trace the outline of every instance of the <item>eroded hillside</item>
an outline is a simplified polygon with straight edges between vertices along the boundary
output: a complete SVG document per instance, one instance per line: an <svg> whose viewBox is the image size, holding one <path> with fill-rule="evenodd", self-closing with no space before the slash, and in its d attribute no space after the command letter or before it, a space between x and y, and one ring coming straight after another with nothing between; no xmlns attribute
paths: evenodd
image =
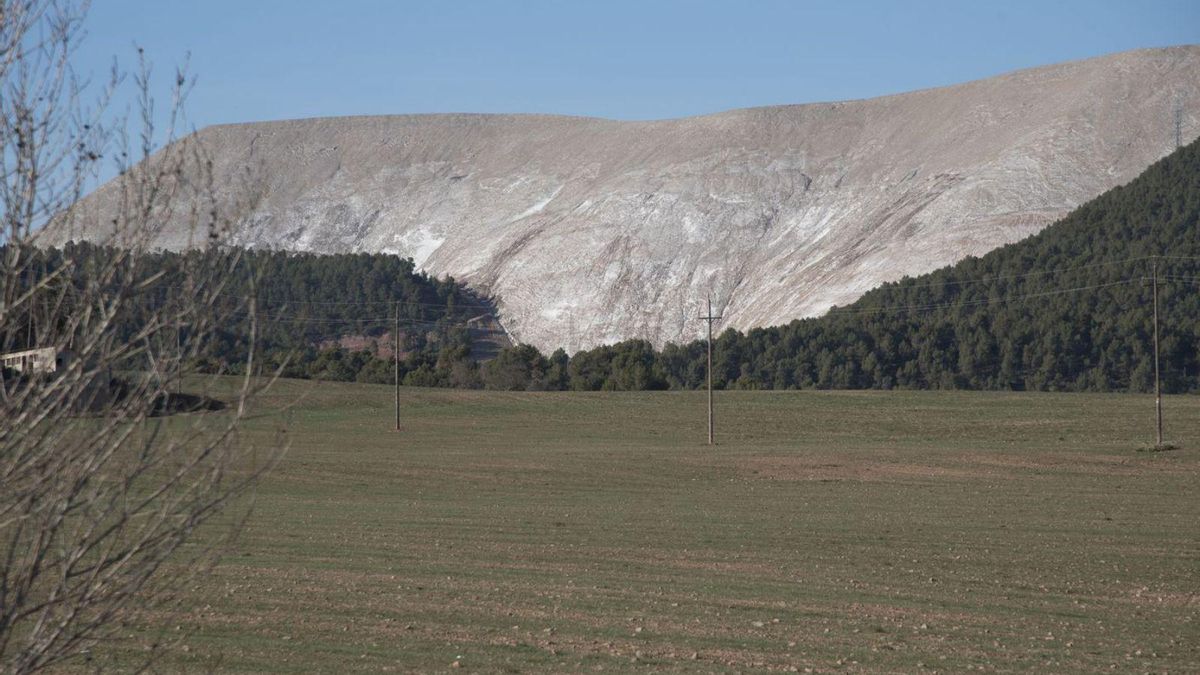
<svg viewBox="0 0 1200 675"><path fill-rule="evenodd" d="M236 204L236 244L316 252L392 252L413 257L419 268L436 275L450 275L496 297L507 329L515 338L549 350L560 345L572 350L639 336L660 343L696 338L703 325L696 318L709 292L725 326L746 328L786 322L850 302L879 283L921 273L1030 235L1079 204L1131 178L1174 148L1173 100L1185 101L1184 142L1200 133L1200 46L1137 51L1029 70L961 85L861 101L747 109L678 120L635 122L533 115L432 115L315 119L209 127L198 133L213 159L226 207ZM167 227L158 243L169 248L185 248L191 240L182 227ZM110 183L85 200L83 212L110 203L117 191ZM86 217L56 238L98 238ZM249 166L254 185L240 180Z"/></svg>

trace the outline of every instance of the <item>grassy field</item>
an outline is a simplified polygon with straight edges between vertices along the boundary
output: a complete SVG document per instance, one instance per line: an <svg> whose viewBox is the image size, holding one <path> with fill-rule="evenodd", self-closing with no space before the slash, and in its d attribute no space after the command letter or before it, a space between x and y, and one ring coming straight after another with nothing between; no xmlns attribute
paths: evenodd
<svg viewBox="0 0 1200 675"><path fill-rule="evenodd" d="M1153 400L1143 396L908 392L718 392L718 446L704 445L704 393L511 393L405 390L405 431L392 432L390 387L283 381L263 407L291 401L288 456L260 489L253 519L234 553L186 599L187 614L170 619L187 634L163 668L297 672L374 671L791 671L1196 671L1200 662L1200 397L1170 397L1166 403L1169 435L1182 449L1150 454ZM251 434L267 434L279 421L266 416L251 423Z"/></svg>

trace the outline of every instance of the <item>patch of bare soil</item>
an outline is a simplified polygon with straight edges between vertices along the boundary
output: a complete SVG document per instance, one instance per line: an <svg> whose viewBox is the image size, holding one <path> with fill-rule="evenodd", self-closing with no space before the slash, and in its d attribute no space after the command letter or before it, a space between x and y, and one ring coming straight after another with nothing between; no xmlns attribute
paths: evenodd
<svg viewBox="0 0 1200 675"><path fill-rule="evenodd" d="M848 459L844 461L830 461L829 457L781 456L754 457L739 463L738 467L742 472L764 480L833 482L838 481L885 482L898 480L931 478L948 479L992 478L1004 477L1003 472L988 468L955 467L887 460Z"/></svg>
<svg viewBox="0 0 1200 675"><path fill-rule="evenodd" d="M1102 476L1131 475L1154 473L1171 473L1190 472L1195 470L1195 462L1157 462L1144 456L1074 452L1051 451L1047 452L1030 452L1021 454L976 452L964 453L961 457L962 463L982 467L1027 471L1066 472Z"/></svg>
<svg viewBox="0 0 1200 675"><path fill-rule="evenodd" d="M1195 471L1197 462L1193 460L1164 462L1143 456L1053 451L1018 454L974 451L945 455L938 464L902 461L893 455L876 458L853 456L843 459L833 455L777 455L738 459L731 468L748 477L764 480L833 482L839 481L880 482L925 479L929 478L955 480L1028 478L1030 473L1066 473L1102 476L1121 476L1155 474L1175 474Z"/></svg>
<svg viewBox="0 0 1200 675"><path fill-rule="evenodd" d="M397 576L314 569L301 571L244 567L225 567L238 580L225 582L224 598L238 599L255 607L252 615L206 607L189 613L185 623L195 626L237 627L270 639L292 640L301 635L346 635L354 640L402 642L406 639L466 644L533 648L564 658L609 657L642 664L674 667L693 662L786 671L794 660L781 650L688 647L697 639L731 639L737 637L760 637L762 632L779 632L781 645L796 627L780 626L778 620L752 623L723 621L718 617L689 621L576 610L544 604L543 597L621 595L623 591L565 587L547 588L538 580L505 584L503 590L490 582L430 579L422 581ZM285 604L263 603L274 592L285 589L290 596L309 598L314 610L297 614ZM481 628L465 625L480 616L505 617L506 628ZM403 607L403 615L422 618L398 618L397 607Z"/></svg>
<svg viewBox="0 0 1200 675"><path fill-rule="evenodd" d="M1172 607L1200 607L1200 593L1194 592L1182 592L1156 591L1146 587L1139 587L1130 593L1129 598L1136 605L1158 605Z"/></svg>
<svg viewBox="0 0 1200 675"><path fill-rule="evenodd" d="M349 352L367 351L379 358L388 359L392 358L394 353L393 349L394 339L389 330L378 335L345 335L336 339L324 340L318 344L318 348L322 350L340 348ZM401 359L408 357L408 352L401 351ZM405 333L401 332L402 340Z"/></svg>

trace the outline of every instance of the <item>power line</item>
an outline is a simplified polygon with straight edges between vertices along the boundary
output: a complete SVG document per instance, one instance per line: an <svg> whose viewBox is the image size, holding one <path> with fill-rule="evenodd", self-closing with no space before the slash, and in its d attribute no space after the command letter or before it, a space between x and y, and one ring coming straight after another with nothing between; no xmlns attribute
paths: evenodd
<svg viewBox="0 0 1200 675"><path fill-rule="evenodd" d="M901 280L883 283L879 288L904 289L971 285L996 281L1001 281L1068 273L1106 267L1130 264L1155 259L1200 261L1200 256L1154 255L1145 255L1075 266L1032 271L1018 274L996 275L971 279L949 280L916 284ZM326 306L356 306L373 305L390 307L394 300L352 300L330 301L284 300L288 304ZM410 306L441 308L470 308L496 310L495 304L465 303L404 302ZM155 286L155 292L164 292L168 290L183 290L179 285ZM263 297L261 302L273 302L271 297ZM935 270L926 274L938 274L942 270Z"/></svg>
<svg viewBox="0 0 1200 675"><path fill-rule="evenodd" d="M1158 255L1154 256L1148 256L1148 258L1156 258L1162 260L1179 260L1200 261L1200 256L1191 256L1169 255Z"/></svg>
<svg viewBox="0 0 1200 675"><path fill-rule="evenodd" d="M396 388L396 431L400 431L400 300L396 300L395 306L396 318L396 327L391 334L391 349L392 363L394 363L394 373Z"/></svg>
<svg viewBox="0 0 1200 675"><path fill-rule="evenodd" d="M1181 95L1177 92L1175 96L1174 107L1174 124L1175 150L1181 149L1182 145L1183 107Z"/></svg>
<svg viewBox="0 0 1200 675"><path fill-rule="evenodd" d="M995 281L1011 280L1056 274L1061 274L1132 263L1153 259L1200 261L1200 256L1167 255L1163 256L1138 256L1119 260L1017 274L914 284L902 281L888 282L882 287L891 290L903 290L932 287L965 286ZM875 307L846 307L829 309L828 314L840 314L847 313L862 314L892 311L918 311L996 303L990 299L984 300L962 301L958 300L901 306ZM260 306L266 309L295 309L311 306L390 306L394 300L354 300L332 301L286 300L273 308L266 305L274 301L270 298L261 298ZM329 318L286 316L277 316L274 320L316 323L352 323L390 321L391 317L363 317ZM434 303L413 301L404 303L410 306L449 309L485 309L493 311L497 309L494 304L459 303ZM1000 302L1104 287L1102 285L1071 288L999 299ZM171 290L182 290L182 285L156 286L150 293L164 295ZM437 321L423 321L429 325L437 325Z"/></svg>
<svg viewBox="0 0 1200 675"><path fill-rule="evenodd" d="M394 316L364 317L325 318L317 318L301 316L257 313L252 317L257 319L282 323L350 324L369 324L374 323L385 324L393 321ZM451 327L460 326L470 326L470 321L425 320L401 318L401 322L405 325L418 325ZM230 313L225 316L241 318L252 318L247 312L238 310Z"/></svg>
<svg viewBox="0 0 1200 675"><path fill-rule="evenodd" d="M1126 279L1115 282L1054 290L996 299L966 300L956 300L934 303L879 307L847 307L830 309L826 314L865 314L892 311L919 311L993 304L1086 290L1090 290L1127 283L1133 279ZM903 282L888 282L899 286L898 291L916 288L971 285L993 281L1009 280L1088 270L1157 259L1200 261L1200 257L1188 256L1137 256L1115 261L1111 261L1010 275L998 275L974 279L952 280L922 284L910 284ZM302 301L286 301L283 306L275 309L309 306L362 306L387 304L394 301ZM391 317L367 317L336 319L327 319L279 316L276 320L291 320L318 323L344 323L390 321ZM450 308L476 308L495 309L494 305L476 305L453 303L433 303L407 302L404 304L425 307ZM437 321L408 320L437 326Z"/></svg>
<svg viewBox="0 0 1200 675"><path fill-rule="evenodd" d="M1156 412L1156 428L1157 448L1163 447L1162 401L1161 396L1159 349L1158 287L1158 260L1153 260L1152 265L1152 277L1153 281L1152 292L1153 318L1153 344L1154 366L1155 404Z"/></svg>
<svg viewBox="0 0 1200 675"><path fill-rule="evenodd" d="M972 300L956 300L937 303L869 307L832 308L826 315L844 314L855 315L934 311L944 309L1002 305L1027 300L1120 286L1147 279L1144 277L1122 279L1111 282L1048 290L1013 296ZM393 322L394 316L322 318L282 314L266 314L261 312L255 317L265 321L280 323L338 325L387 324ZM401 323L406 326L455 327L467 327L471 323L464 321L401 319ZM1190 282L1194 279L1163 277L1167 279ZM250 317L243 312L233 312L230 316ZM722 316L711 316L714 321ZM698 317L704 321L709 317ZM1198 276L1194 281L1200 281Z"/></svg>
<svg viewBox="0 0 1200 675"><path fill-rule="evenodd" d="M283 299L281 300L269 297L258 297L262 303L278 302L287 305L323 306L379 306L390 308L394 302L393 300L322 301ZM496 304L459 303L439 303L404 301L405 306L453 309L478 309L497 310ZM154 286L151 290L143 292L164 296L171 291L179 291L188 290L177 284L172 285ZM230 289L229 294L234 294L235 290Z"/></svg>
<svg viewBox="0 0 1200 675"><path fill-rule="evenodd" d="M1010 296L999 298L988 298L976 300L956 301L918 305L896 306L885 306L862 308L851 307L843 308L835 308L828 311L826 315L843 314L862 314L909 311L925 311L950 308L995 305L1004 304L1010 302L1064 294L1069 293L1124 285L1132 282L1137 279L1130 278L1112 282L1039 292L1016 296Z"/></svg>
<svg viewBox="0 0 1200 675"><path fill-rule="evenodd" d="M1145 261L1155 257L1161 258L1164 256L1137 256L1118 260L1093 263L1076 266L1034 271L1020 274L1000 275L960 280L948 280L940 282L929 282L918 284L908 282L901 280L883 283L879 288L896 288L905 289L970 285L995 281L1009 280L1086 270L1105 267L1130 264ZM926 275L940 274L943 270L933 270Z"/></svg>
<svg viewBox="0 0 1200 675"><path fill-rule="evenodd" d="M389 306L396 301L378 300L350 301L309 301L299 300L295 301L285 300L285 304L294 302L298 304L326 306L361 306L368 305ZM496 309L495 305L456 303L436 303L414 302L404 301L405 306L411 306L445 308L463 308Z"/></svg>
<svg viewBox="0 0 1200 675"><path fill-rule="evenodd" d="M708 392L708 445L714 445L714 419L713 396L712 333L713 322L720 319L721 315L714 315L712 310L711 295L707 300L707 310L706 315L698 318L707 322L707 370Z"/></svg>
<svg viewBox="0 0 1200 675"><path fill-rule="evenodd" d="M996 305L1064 294L1124 285L1137 279L1127 278L1111 282L1055 289L1018 295L970 300L960 299L929 303L867 307L831 308L826 315L845 314L877 314L889 312L917 312L956 308ZM314 301L286 301L274 308L260 302L262 309L256 317L268 321L307 324L346 325L379 324L392 322L394 316L317 317L280 313L268 313L273 310L298 309L308 306L374 306L388 304L394 305L395 301L369 300L347 301ZM950 280L941 283L909 284L900 281L898 290L934 286L958 286L1079 271L1149 260L1200 261L1200 256L1165 255L1161 256L1136 256L1117 261L1111 261L1010 275L999 275L974 279ZM461 319L449 322L445 318L435 320L401 319L405 325L415 326L419 325L449 327L466 326L470 323ZM405 303L413 306L447 308L481 308L494 309L494 306L456 303L428 303L415 301ZM1162 275L1159 279L1189 283L1200 281L1200 277L1187 277L1179 275ZM158 295L180 285L155 287L154 292ZM245 312L233 311L229 316L236 316Z"/></svg>

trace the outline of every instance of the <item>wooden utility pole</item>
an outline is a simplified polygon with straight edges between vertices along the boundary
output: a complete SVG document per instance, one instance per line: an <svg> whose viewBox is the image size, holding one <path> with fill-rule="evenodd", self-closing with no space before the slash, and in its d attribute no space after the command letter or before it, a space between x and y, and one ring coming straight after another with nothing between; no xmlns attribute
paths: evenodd
<svg viewBox="0 0 1200 675"><path fill-rule="evenodd" d="M178 371L176 374L176 383L175 392L177 395L181 393L183 372L184 370L184 357L182 349L181 326L179 322L176 323L176 351L175 355L178 362L177 365Z"/></svg>
<svg viewBox="0 0 1200 675"><path fill-rule="evenodd" d="M707 301L707 315L699 318L707 321L707 380L708 402L708 445L714 445L714 419L713 396L713 376L712 353L712 326L714 321L722 317L713 315L710 296Z"/></svg>
<svg viewBox="0 0 1200 675"><path fill-rule="evenodd" d="M395 317L393 336L394 376L395 400L395 431L400 431L400 332L400 305L399 301L395 301L394 306Z"/></svg>
<svg viewBox="0 0 1200 675"><path fill-rule="evenodd" d="M1152 286L1154 362L1156 421L1156 431L1157 447L1161 447L1163 442L1162 400L1161 395L1159 347L1158 292L1158 262L1156 257L1152 262Z"/></svg>
<svg viewBox="0 0 1200 675"><path fill-rule="evenodd" d="M1178 151L1182 146L1183 106L1181 97L1177 92L1175 99L1174 114L1175 147Z"/></svg>

